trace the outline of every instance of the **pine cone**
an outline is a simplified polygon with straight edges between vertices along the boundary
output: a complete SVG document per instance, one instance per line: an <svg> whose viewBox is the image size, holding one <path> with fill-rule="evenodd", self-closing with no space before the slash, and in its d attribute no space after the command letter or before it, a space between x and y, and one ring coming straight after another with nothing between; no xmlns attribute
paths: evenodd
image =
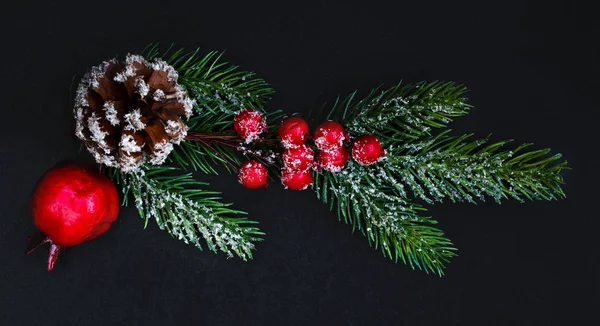
<svg viewBox="0 0 600 326"><path fill-rule="evenodd" d="M126 173L135 170L147 161L155 165L162 165L173 148L173 144L178 144L186 138L188 128L182 119L186 119L191 116L194 103L187 95L184 89L177 83L178 75L175 69L159 58L150 63L141 56L129 54L124 63L114 59L104 62L87 73L81 81L78 88L75 103L76 134L86 145L88 151L92 153L98 163L119 168Z"/></svg>

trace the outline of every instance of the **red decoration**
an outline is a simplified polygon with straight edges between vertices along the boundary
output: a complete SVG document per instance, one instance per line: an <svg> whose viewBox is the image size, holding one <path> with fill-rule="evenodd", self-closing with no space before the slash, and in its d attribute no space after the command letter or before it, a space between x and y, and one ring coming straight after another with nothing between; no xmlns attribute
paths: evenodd
<svg viewBox="0 0 600 326"><path fill-rule="evenodd" d="M313 163L314 159L314 152L310 146L304 144L297 147L287 148L285 149L282 157L285 167L295 170L305 170L311 167Z"/></svg>
<svg viewBox="0 0 600 326"><path fill-rule="evenodd" d="M304 190L310 186L314 182L312 172L310 169L302 171L300 170L294 170L287 168L281 169L281 175L282 183L287 189L294 190Z"/></svg>
<svg viewBox="0 0 600 326"><path fill-rule="evenodd" d="M367 135L363 135L355 139L352 145L352 157L359 163L364 165L368 165L373 163L377 161L383 154L383 150L380 142L378 138L373 135L369 134Z"/></svg>
<svg viewBox="0 0 600 326"><path fill-rule="evenodd" d="M315 129L314 136L315 145L321 150L327 150L342 147L344 142L347 138L346 133L342 125L334 121L329 120L324 122Z"/></svg>
<svg viewBox="0 0 600 326"><path fill-rule="evenodd" d="M251 109L244 109L236 114L234 121L234 129L240 136L244 138L246 143L249 143L257 139L260 134L267 130L267 124L263 115L261 112Z"/></svg>
<svg viewBox="0 0 600 326"><path fill-rule="evenodd" d="M292 147L302 145L306 140L309 133L309 127L306 121L299 117L293 116L283 120L278 130L278 134L282 144L285 147Z"/></svg>
<svg viewBox="0 0 600 326"><path fill-rule="evenodd" d="M40 180L33 191L31 199L31 206L34 223L41 232L36 239L30 238L31 246L27 252L31 252L44 243L50 243L50 248L47 269L52 270L61 251L64 247L77 245L83 242L94 239L108 230L112 222L117 218L120 206L120 201L116 187L110 179L93 168L74 164L65 164L49 170Z"/></svg>
<svg viewBox="0 0 600 326"><path fill-rule="evenodd" d="M268 179L268 171L265 165L257 160L251 160L246 162L240 167L239 172L239 182L245 187L250 189L254 189L261 188L267 185Z"/></svg>
<svg viewBox="0 0 600 326"><path fill-rule="evenodd" d="M318 164L322 169L333 172L337 172L341 170L345 165L348 159L348 153L345 147L336 148L319 152L317 158Z"/></svg>

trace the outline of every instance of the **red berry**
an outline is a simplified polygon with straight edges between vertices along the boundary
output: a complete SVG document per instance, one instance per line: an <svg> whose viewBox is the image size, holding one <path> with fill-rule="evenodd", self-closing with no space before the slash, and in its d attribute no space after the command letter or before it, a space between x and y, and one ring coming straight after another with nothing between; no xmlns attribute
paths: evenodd
<svg viewBox="0 0 600 326"><path fill-rule="evenodd" d="M383 150L380 142L378 138L373 135L369 134L367 135L363 135L355 139L352 145L352 157L359 163L364 165L368 165L373 163L377 161L383 154Z"/></svg>
<svg viewBox="0 0 600 326"><path fill-rule="evenodd" d="M281 141L284 147L292 147L304 144L309 133L309 127L306 121L299 117L293 116L283 120L278 130L278 134Z"/></svg>
<svg viewBox="0 0 600 326"><path fill-rule="evenodd" d="M38 243L33 243L30 252L43 243L50 243L50 254L48 260L48 271L52 270L55 262L64 246L74 246L86 241L94 239L108 230L111 224L118 217L120 202L116 187L110 179L92 167L82 166L74 164L64 164L51 169L40 179L33 192L31 199L31 206L34 223L39 230L43 233Z"/></svg>
<svg viewBox="0 0 600 326"><path fill-rule="evenodd" d="M294 170L286 168L281 170L281 175L282 183L287 189L294 190L303 190L309 187L313 182L313 177L312 172L310 169L302 171L300 170Z"/></svg>
<svg viewBox="0 0 600 326"><path fill-rule="evenodd" d="M337 172L341 170L345 165L348 159L348 153L345 147L336 148L324 151L320 151L317 158L319 167L323 168L325 170L333 172Z"/></svg>
<svg viewBox="0 0 600 326"><path fill-rule="evenodd" d="M236 114L234 121L234 129L240 136L244 138L246 143L249 143L258 138L261 133L267 130L267 124L262 113L258 111L251 109L244 109Z"/></svg>
<svg viewBox="0 0 600 326"><path fill-rule="evenodd" d="M240 167L238 176L239 178L239 182L245 187L251 189L255 189L265 187L268 181L268 171L265 165L257 160L251 160L246 162Z"/></svg>
<svg viewBox="0 0 600 326"><path fill-rule="evenodd" d="M346 137L346 133L342 125L334 121L329 120L324 122L315 129L314 136L315 145L321 150L326 150L343 146L343 142L347 139Z"/></svg>
<svg viewBox="0 0 600 326"><path fill-rule="evenodd" d="M313 163L314 159L314 152L310 146L304 144L297 147L285 148L284 152L282 157L285 167L295 170L305 170L311 167Z"/></svg>

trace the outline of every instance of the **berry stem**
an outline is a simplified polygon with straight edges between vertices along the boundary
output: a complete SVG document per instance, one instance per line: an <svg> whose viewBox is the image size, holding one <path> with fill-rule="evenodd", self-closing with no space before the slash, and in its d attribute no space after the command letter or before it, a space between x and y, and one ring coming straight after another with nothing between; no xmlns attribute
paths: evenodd
<svg viewBox="0 0 600 326"><path fill-rule="evenodd" d="M196 141L215 142L219 141L228 143L237 147L238 144L246 142L243 138L238 135L231 135L228 131L212 132L199 132L189 131L186 137L186 140ZM279 140L274 138L258 138L252 142L258 143L278 145Z"/></svg>
<svg viewBox="0 0 600 326"><path fill-rule="evenodd" d="M268 165L276 165L267 157L260 156L256 151L249 150L245 145L245 140L241 137L239 135L231 134L232 130L224 130L226 131L210 132L201 132L189 131L186 137L186 140L191 141L197 141L201 143L217 154L224 161L235 169L237 169L234 164L227 159L218 151L212 146L214 145L227 146L241 152L245 155L251 155ZM268 132L269 137L256 139L252 142L269 146L271 148L276 148L281 146L278 138L270 138L277 135ZM279 155L275 151L269 149L261 151L270 154Z"/></svg>

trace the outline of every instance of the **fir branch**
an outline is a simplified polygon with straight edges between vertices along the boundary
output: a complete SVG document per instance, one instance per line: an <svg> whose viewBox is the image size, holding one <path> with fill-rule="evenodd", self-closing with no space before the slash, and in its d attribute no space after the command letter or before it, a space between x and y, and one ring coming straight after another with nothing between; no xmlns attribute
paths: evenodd
<svg viewBox="0 0 600 326"><path fill-rule="evenodd" d="M561 160L561 154L549 155L550 149L535 150L529 151L525 149L532 144L524 144L512 150L500 150L511 140L489 143L487 138L469 141L471 135L449 136L449 130L436 136L405 143L389 150L382 164L394 183L403 184L412 190L413 195L429 203L442 202L445 197L455 202L468 202L475 203L476 199L484 201L486 196L492 197L498 204L503 199L513 198L523 202L524 198L531 200L539 199L548 200L559 199L565 196L560 187L563 182L561 171L566 168L567 161Z"/></svg>
<svg viewBox="0 0 600 326"><path fill-rule="evenodd" d="M239 67L220 60L224 52L212 51L202 56L199 49L186 53L183 48L172 52L172 46L161 55L158 44L151 44L142 53L150 60L160 55L168 63L174 67L179 74L178 82L185 87L191 97L197 101L197 108L202 109L207 107L213 110L231 114L245 108L261 109L270 98L274 92L263 79L256 78L254 73L239 70Z"/></svg>
<svg viewBox="0 0 600 326"><path fill-rule="evenodd" d="M466 103L466 99L462 97L466 91L466 87L450 82L421 82L413 85L400 83L394 87L384 90L379 87L372 90L369 95L360 100L355 101L356 91L345 99L336 101L327 118L335 119L342 122L354 135L367 134L376 134L381 140L391 143L400 143L406 140L416 139L425 135L430 135L431 128L444 128L453 118L467 114L471 106Z"/></svg>
<svg viewBox="0 0 600 326"><path fill-rule="evenodd" d="M315 182L313 186L319 199L330 205L330 209L336 211L339 219L352 226L353 230L360 230L362 234L366 236L370 245L381 249L383 255L396 261L400 260L414 268L443 275L445 266L451 257L455 256L455 249L449 239L445 238L442 231L432 226L437 221L419 215L426 210L419 205L411 202L404 197L400 186L391 182L383 166L376 166L364 167L350 161L347 167L340 172L336 173L325 172L315 173Z"/></svg>
<svg viewBox="0 0 600 326"><path fill-rule="evenodd" d="M119 173L115 168L108 173L116 182L121 184L124 195L124 205L127 205L128 194L132 195L141 217L148 223L149 219L154 219L161 230L165 230L175 238L202 249L201 238L205 241L208 248L215 253L219 250L231 257L235 254L244 260L251 259L255 241L260 241L263 234L255 226L257 222L234 216L246 213L241 211L230 208L231 204L222 203L218 192L209 191L197 188L208 184L194 180L191 174L174 175L170 172L178 170L171 167L145 165L143 170L128 174Z"/></svg>
<svg viewBox="0 0 600 326"><path fill-rule="evenodd" d="M560 154L550 155L550 149L526 150L532 144L524 144L512 150L502 150L503 146L511 141L489 143L488 139L470 140L471 135L449 136L450 129L432 136L431 128L445 128L452 118L466 114L470 108L463 97L466 88L450 83L435 82L393 87L382 92L378 87L362 100L355 101L355 92L343 101L336 102L327 118L342 121L352 136L374 134L381 140L386 150L385 156L377 163L367 166L361 166L351 162L339 173L317 173L314 187L318 197L336 211L340 219L358 229L367 237L370 244L380 248L385 256L395 260L399 259L415 267L442 275L444 266L455 253L452 244L441 231L431 226L435 221L419 214L424 208L411 202L410 196L431 204L449 198L454 202L475 202L490 197L499 203L504 198L557 200L565 196L561 188L563 182L561 171L567 167Z"/></svg>
<svg viewBox="0 0 600 326"><path fill-rule="evenodd" d="M250 108L262 111L265 115L270 126L274 126L282 117L282 111L265 112L263 108L274 92L263 79L256 78L254 73L239 70L237 66L220 61L223 52L212 51L202 56L199 49L186 53L184 49L173 50L173 45L162 53L158 44L151 44L141 52L149 60L157 57L161 57L178 71L179 76L178 81L186 90L189 96L196 101L195 114L187 123L190 131L203 133L220 132L224 135L235 135L233 128L234 115L238 111L245 108ZM240 162L236 148L215 142L210 143L194 141L185 141L175 149L169 159L183 167L209 174L217 174L216 166L221 165L225 167L228 172L237 172ZM272 132L276 127L271 127Z"/></svg>

